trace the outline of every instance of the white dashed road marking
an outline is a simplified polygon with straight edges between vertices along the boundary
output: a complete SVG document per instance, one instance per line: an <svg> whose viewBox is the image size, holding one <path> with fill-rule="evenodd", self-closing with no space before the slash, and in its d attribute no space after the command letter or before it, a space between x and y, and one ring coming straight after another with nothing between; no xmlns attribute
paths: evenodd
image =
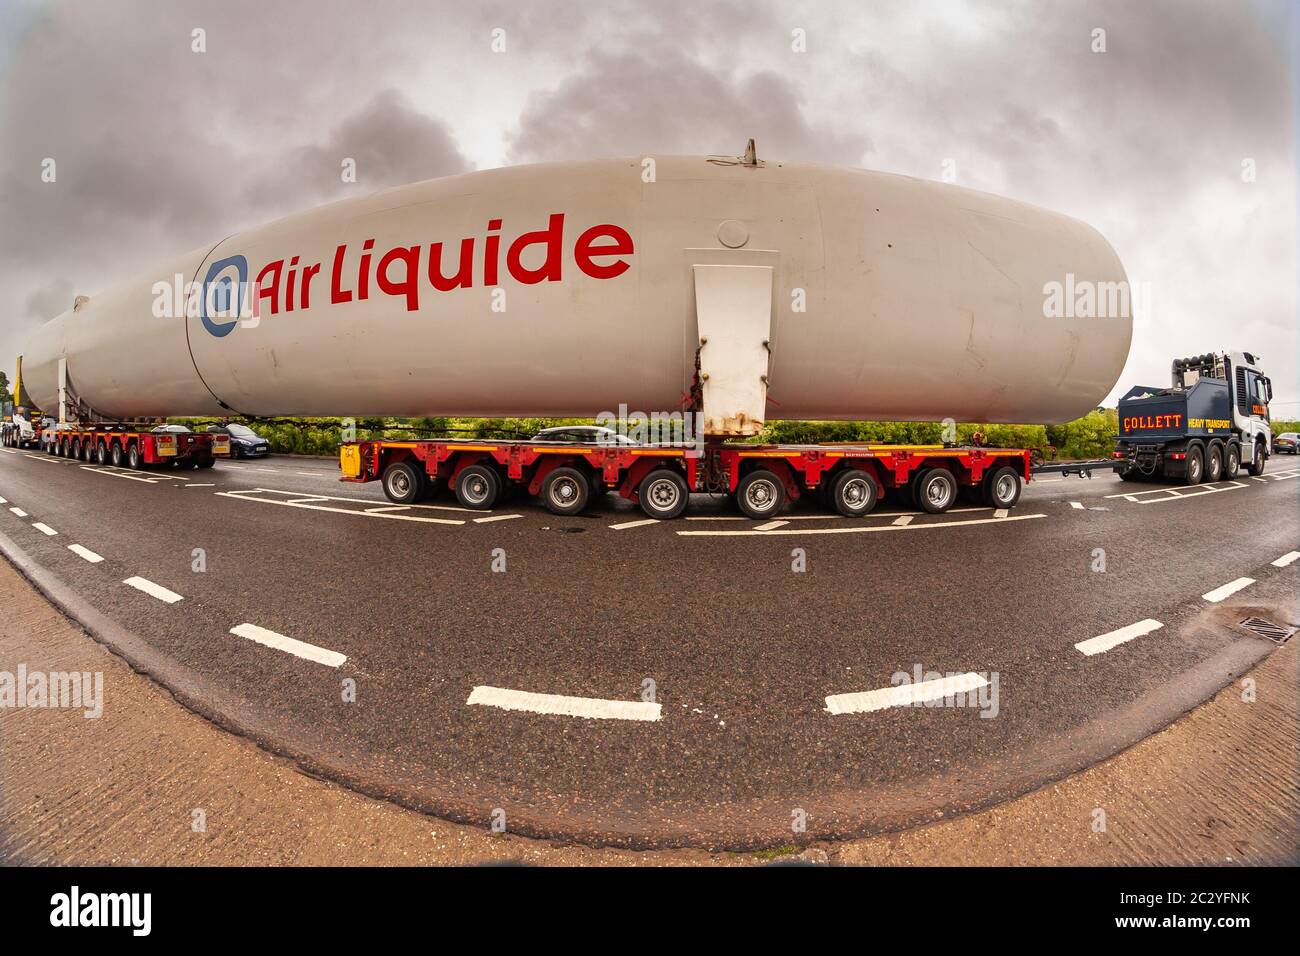
<svg viewBox="0 0 1300 956"><path fill-rule="evenodd" d="M862 692L833 695L825 698L825 710L832 714L865 713L950 697L986 686L989 680L973 672L938 679Z"/></svg>
<svg viewBox="0 0 1300 956"><path fill-rule="evenodd" d="M504 515L497 515L474 519L473 522L477 524L513 519L523 517L519 514L508 514Z"/></svg>
<svg viewBox="0 0 1300 956"><path fill-rule="evenodd" d="M659 703L599 699L536 693L485 686L475 686L465 704L489 706L512 711L522 711L540 714L573 716L594 719L615 719L641 721L659 721L662 707Z"/></svg>
<svg viewBox="0 0 1300 956"><path fill-rule="evenodd" d="M138 576L134 576L122 582L167 603L176 603L182 600L182 596L160 585Z"/></svg>
<svg viewBox="0 0 1300 956"><path fill-rule="evenodd" d="M243 623L230 629L230 633L253 641L261 645L283 651L292 655L331 667L337 668L348 660L345 655L294 639L250 623Z"/></svg>
<svg viewBox="0 0 1300 956"><path fill-rule="evenodd" d="M760 525L756 526L754 530L761 531L771 531L791 523L786 520L773 520Z"/></svg>
<svg viewBox="0 0 1300 956"><path fill-rule="evenodd" d="M893 526L903 527L909 525L913 519L913 515L904 515L895 519L892 523Z"/></svg>
<svg viewBox="0 0 1300 956"><path fill-rule="evenodd" d="M26 512L22 509L17 507L11 507L9 510L14 514L19 517L24 517L28 516Z"/></svg>
<svg viewBox="0 0 1300 956"><path fill-rule="evenodd" d="M1079 510L1085 510L1085 506L1081 502L1075 501L1071 501L1070 504L1072 509Z"/></svg>
<svg viewBox="0 0 1300 956"><path fill-rule="evenodd" d="M465 520L439 518L408 514L397 514L386 512L372 512L362 509L321 504L317 502L340 502L352 504L371 504L366 500L314 495L304 495L298 492L288 492L260 488L245 491L229 492L216 492L215 495L242 501L263 503L366 517L450 525L465 525ZM291 495L288 499L269 498L262 495ZM409 506L415 508L431 508L437 506Z"/></svg>
<svg viewBox="0 0 1300 956"><path fill-rule="evenodd" d="M659 519L647 518L646 519L636 520L609 525L609 528L615 530L623 530L651 525L659 523Z"/></svg>
<svg viewBox="0 0 1300 956"><path fill-rule="evenodd" d="M1292 563L1300 557L1300 551L1291 551L1270 563L1276 567L1286 567Z"/></svg>
<svg viewBox="0 0 1300 956"><path fill-rule="evenodd" d="M67 545L69 550L91 563L98 563L104 560L102 556L78 544Z"/></svg>
<svg viewBox="0 0 1300 956"><path fill-rule="evenodd" d="M49 536L54 536L58 534L56 530L41 522L34 522L32 526L38 530Z"/></svg>
<svg viewBox="0 0 1300 956"><path fill-rule="evenodd" d="M1106 633L1075 644L1075 648L1087 656L1091 656L1105 652L1121 644L1154 631L1163 627L1162 623L1151 619L1147 619L1114 631Z"/></svg>
<svg viewBox="0 0 1300 956"><path fill-rule="evenodd" d="M1009 509L997 509L994 513L994 519L1006 519L1009 515Z"/></svg>
<svg viewBox="0 0 1300 956"><path fill-rule="evenodd" d="M1046 517L1046 514L1034 514L1010 516L1003 518L993 518L957 521L943 521L905 525L855 526L827 528L780 529L773 531L757 531L752 529L736 531L720 530L688 531L678 531L677 534L683 536L767 536L841 534L912 531L942 528L965 527L990 524L1007 524L1012 522Z"/></svg>
<svg viewBox="0 0 1300 956"><path fill-rule="evenodd" d="M1202 595L1203 599L1212 603L1218 603L1234 593L1256 582L1253 578L1242 577L1219 587Z"/></svg>

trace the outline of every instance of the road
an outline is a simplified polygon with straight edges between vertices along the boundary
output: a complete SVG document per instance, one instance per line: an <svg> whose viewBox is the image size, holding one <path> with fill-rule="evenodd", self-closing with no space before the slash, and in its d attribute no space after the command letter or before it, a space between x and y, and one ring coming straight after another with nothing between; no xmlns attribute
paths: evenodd
<svg viewBox="0 0 1300 956"><path fill-rule="evenodd" d="M559 519L523 500L485 515L444 502L393 510L374 487L338 483L332 463L304 458L222 463L211 471L125 472L5 448L0 464L0 531L80 600L149 648L147 668L195 709L322 774L411 807L527 835L627 846L750 847L788 843L792 832L835 838L894 829L992 803L1104 758L1163 725L1269 654L1275 645L1236 626L1243 612L1213 600L1235 581L1257 615L1292 625L1300 543L1299 469L1275 457L1265 475L1191 489L1122 483L1110 477L1035 480L1008 516L977 508L922 516L887 501L868 519L850 520L798 509L776 522L754 523L703 497L684 521L652 523L612 495L586 516ZM904 705L931 690L945 706Z"/></svg>

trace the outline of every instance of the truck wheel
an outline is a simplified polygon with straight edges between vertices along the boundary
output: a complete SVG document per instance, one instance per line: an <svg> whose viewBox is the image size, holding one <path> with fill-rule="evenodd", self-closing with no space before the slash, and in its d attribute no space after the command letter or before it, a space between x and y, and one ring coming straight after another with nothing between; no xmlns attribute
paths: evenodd
<svg viewBox="0 0 1300 956"><path fill-rule="evenodd" d="M81 457L81 444L80 440L73 440L70 451L70 457L74 460L79 460Z"/></svg>
<svg viewBox="0 0 1300 956"><path fill-rule="evenodd" d="M920 487L929 469L925 467L920 467L913 474L905 489L907 500L913 508L918 509L921 507L919 492Z"/></svg>
<svg viewBox="0 0 1300 956"><path fill-rule="evenodd" d="M1263 443L1256 441L1253 446L1252 460L1247 467L1248 473L1252 476L1258 477L1264 473L1266 461Z"/></svg>
<svg viewBox="0 0 1300 956"><path fill-rule="evenodd" d="M134 470L138 470L143 466L138 444L132 442L127 449L127 467Z"/></svg>
<svg viewBox="0 0 1300 956"><path fill-rule="evenodd" d="M59 457L67 457L68 449L68 444L66 439L58 442L56 454Z"/></svg>
<svg viewBox="0 0 1300 956"><path fill-rule="evenodd" d="M686 510L689 499L689 489L683 476L673 468L659 468L650 472L640 483L637 490L638 502L642 511L649 517L661 520L671 520L677 518Z"/></svg>
<svg viewBox="0 0 1300 956"><path fill-rule="evenodd" d="M391 463L385 469L382 476L383 491L388 500L396 504L409 504L415 502L422 496L424 481L420 472L411 462L403 460Z"/></svg>
<svg viewBox="0 0 1300 956"><path fill-rule="evenodd" d="M937 514L945 512L953 505L957 496L957 483L952 473L945 468L935 467L926 472L917 490L917 496L920 507L928 513Z"/></svg>
<svg viewBox="0 0 1300 956"><path fill-rule="evenodd" d="M92 441L83 441L81 451L81 457L84 462L91 463L95 460L95 448Z"/></svg>
<svg viewBox="0 0 1300 956"><path fill-rule="evenodd" d="M1218 482L1222 477L1223 466L1222 453L1222 446L1217 443L1213 443L1209 446L1206 464L1206 480L1211 483Z"/></svg>
<svg viewBox="0 0 1300 956"><path fill-rule="evenodd" d="M879 498L879 491L875 478L867 472L859 469L850 469L842 472L836 476L831 486L829 497L834 508L838 513L847 517L857 517L864 516L873 510Z"/></svg>
<svg viewBox="0 0 1300 956"><path fill-rule="evenodd" d="M198 461L196 467L200 469L209 469L215 466L216 460L214 457L209 457Z"/></svg>
<svg viewBox="0 0 1300 956"><path fill-rule="evenodd" d="M111 464L115 467L121 467L123 462L123 450L120 442L114 442L111 449L110 458Z"/></svg>
<svg viewBox="0 0 1300 956"><path fill-rule="evenodd" d="M1022 489L1021 477L1015 469L1009 466L1003 466L993 471L986 477L984 487L984 500L986 505L995 509L1010 509L1018 502Z"/></svg>
<svg viewBox="0 0 1300 956"><path fill-rule="evenodd" d="M1121 480L1126 481L1135 481L1140 480L1142 476L1136 467L1130 466L1125 470L1118 473Z"/></svg>
<svg viewBox="0 0 1300 956"><path fill-rule="evenodd" d="M1233 479L1237 477L1240 466L1240 446L1234 442L1226 446L1223 474L1224 479Z"/></svg>
<svg viewBox="0 0 1300 956"><path fill-rule="evenodd" d="M1185 468L1183 480L1186 485L1198 485L1204 478L1204 457L1201 448L1194 446L1189 448L1186 453Z"/></svg>
<svg viewBox="0 0 1300 956"><path fill-rule="evenodd" d="M779 512L785 501L785 488L779 477L768 469L758 469L748 473L740 480L736 493L737 505L744 514L752 519L759 520L768 518Z"/></svg>
<svg viewBox="0 0 1300 956"><path fill-rule="evenodd" d="M104 466L108 464L109 460L108 448L104 442L99 442L95 448L95 459L97 464Z"/></svg>
<svg viewBox="0 0 1300 956"><path fill-rule="evenodd" d="M501 495L501 480L499 474L489 466L477 464L465 468L457 478L455 493L459 503L465 507L478 510L486 510L492 508Z"/></svg>
<svg viewBox="0 0 1300 956"><path fill-rule="evenodd" d="M560 516L571 516L579 514L585 509L590 497L590 484L586 476L578 469L568 466L560 466L551 471L544 480L541 489L542 501L551 513Z"/></svg>

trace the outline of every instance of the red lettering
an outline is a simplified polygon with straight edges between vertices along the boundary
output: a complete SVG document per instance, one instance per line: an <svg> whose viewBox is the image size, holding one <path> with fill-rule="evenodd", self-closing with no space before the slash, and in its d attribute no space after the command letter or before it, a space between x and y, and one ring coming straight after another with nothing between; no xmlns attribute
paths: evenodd
<svg viewBox="0 0 1300 956"><path fill-rule="evenodd" d="M320 270L321 264L318 263L305 267L302 272L301 301L301 308L306 309L310 307L310 287L311 281Z"/></svg>
<svg viewBox="0 0 1300 956"><path fill-rule="evenodd" d="M436 290L446 292L458 288L469 288L472 284L472 262L474 238L468 238L461 241L459 268L455 276L449 278L443 276L441 265L443 246L441 242L431 244L428 271L429 280Z"/></svg>
<svg viewBox="0 0 1300 956"><path fill-rule="evenodd" d="M266 265L257 276L256 281L258 288L258 298L266 297L270 299L271 314L275 314L279 311L278 304L278 289L283 260L277 260ZM269 290L262 280L269 272L273 276Z"/></svg>
<svg viewBox="0 0 1300 956"><path fill-rule="evenodd" d="M524 284L535 284L545 281L559 281L561 277L561 266L564 214L551 214L547 229L523 233L510 246L507 256L507 267L511 277ZM524 268L521 261L523 251L527 246L545 242L546 254L542 266L532 270Z"/></svg>
<svg viewBox="0 0 1300 956"><path fill-rule="evenodd" d="M387 295L405 295L407 312L418 310L418 265L422 247L417 245L409 247L396 247L385 254L380 260L377 273L377 282L381 290ZM396 282L389 278L388 269L391 264L399 260L405 264L405 272L401 282Z"/></svg>
<svg viewBox="0 0 1300 956"><path fill-rule="evenodd" d="M337 246L332 268L331 289L331 304L338 304L351 301L353 297L352 292L341 288L341 275L346 248L346 244Z"/></svg>
<svg viewBox="0 0 1300 956"><path fill-rule="evenodd" d="M593 262L593 258L611 256L625 256L633 254L634 250L632 240L627 231L613 224L601 224L588 229L578 238L574 251L575 259L580 270L593 278L602 279L612 279L622 274L630 267L628 262L622 259L608 265L599 265ZM608 238L614 240L613 244L593 248L593 242L599 238Z"/></svg>

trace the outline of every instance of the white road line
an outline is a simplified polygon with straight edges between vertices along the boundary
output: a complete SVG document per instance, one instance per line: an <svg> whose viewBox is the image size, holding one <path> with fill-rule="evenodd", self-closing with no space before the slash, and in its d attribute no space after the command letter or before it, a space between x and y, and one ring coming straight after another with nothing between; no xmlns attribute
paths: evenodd
<svg viewBox="0 0 1300 956"><path fill-rule="evenodd" d="M242 494L268 493L286 495L307 500L325 500L373 505L377 503L372 499L326 495L316 492L308 492L274 489L259 486L253 489L244 489L231 494ZM469 514L484 514L482 510L446 505L413 504L406 507L417 510L451 511Z"/></svg>
<svg viewBox="0 0 1300 956"><path fill-rule="evenodd" d="M753 530L760 531L770 531L788 524L791 522L785 520L773 520L757 526Z"/></svg>
<svg viewBox="0 0 1300 956"><path fill-rule="evenodd" d="M825 528L779 529L775 531L761 532L750 530L733 531L719 530L691 531L678 531L677 534L683 536L773 536L794 535L805 536L827 534L846 534L924 530L940 528L965 527L990 524L1004 525L1013 522L1032 519L1045 518L1045 514L1015 515L1000 519L993 518L957 521L943 521L901 526L896 524L872 526L856 526Z"/></svg>
<svg viewBox="0 0 1300 956"><path fill-rule="evenodd" d="M864 713L949 697L975 690L988 684L987 678L972 672L918 683L907 684L863 692L834 695L825 697L825 710L832 714Z"/></svg>
<svg viewBox="0 0 1300 956"><path fill-rule="evenodd" d="M1268 479L1261 477L1251 476L1251 480L1258 482L1265 483Z"/></svg>
<svg viewBox="0 0 1300 956"><path fill-rule="evenodd" d="M623 530L651 525L659 523L659 519L647 518L646 519L636 520L609 525L609 528L615 530Z"/></svg>
<svg viewBox="0 0 1300 956"><path fill-rule="evenodd" d="M1009 509L997 509L994 513L994 519L999 520L1006 519L1009 515Z"/></svg>
<svg viewBox="0 0 1300 956"><path fill-rule="evenodd" d="M167 603L176 603L182 600L182 596L160 585L138 576L133 576L122 582Z"/></svg>
<svg viewBox="0 0 1300 956"><path fill-rule="evenodd" d="M216 492L215 495L248 502L256 502L357 516L461 526L465 524L465 520L427 517L415 515L384 513L372 513L362 510L303 503L307 501L330 500L359 500L355 499L310 498L285 501L255 496L261 492L269 489L257 489L252 491L230 492Z"/></svg>
<svg viewBox="0 0 1300 956"><path fill-rule="evenodd" d="M489 706L512 711L523 711L540 714L573 716L594 719L615 719L641 721L659 721L661 716L661 705L657 703L599 699L536 693L485 686L475 686L465 704Z"/></svg>
<svg viewBox="0 0 1300 956"><path fill-rule="evenodd" d="M519 514L507 514L505 515L494 515L481 518L473 519L473 522L480 524L513 519L523 517Z"/></svg>
<svg viewBox="0 0 1300 956"><path fill-rule="evenodd" d="M1154 631L1164 626L1161 622L1151 619L1147 619L1119 629L1076 643L1074 647L1086 656L1091 656L1105 652L1121 644Z"/></svg>
<svg viewBox="0 0 1300 956"><path fill-rule="evenodd" d="M68 549L91 563L98 563L104 560L102 556L78 544L68 545Z"/></svg>
<svg viewBox="0 0 1300 956"><path fill-rule="evenodd" d="M1253 584L1256 580L1243 576L1202 595L1203 599L1214 604L1220 602L1232 594Z"/></svg>
<svg viewBox="0 0 1300 956"><path fill-rule="evenodd" d="M5 504L7 503L7 499L0 497L0 504Z"/></svg>
<svg viewBox="0 0 1300 956"><path fill-rule="evenodd" d="M892 523L893 526L902 527L909 525L913 519L913 515L904 515L895 519Z"/></svg>
<svg viewBox="0 0 1300 956"><path fill-rule="evenodd" d="M190 483L181 487L189 488L216 487L215 483Z"/></svg>
<svg viewBox="0 0 1300 956"><path fill-rule="evenodd" d="M1300 557L1300 551L1291 551L1270 563L1276 567L1286 567L1292 563Z"/></svg>
<svg viewBox="0 0 1300 956"><path fill-rule="evenodd" d="M122 471L114 471L107 469L82 465L82 470L86 470L97 474L139 481L145 483L156 484L166 476L150 476Z"/></svg>
<svg viewBox="0 0 1300 956"><path fill-rule="evenodd" d="M249 623L243 623L230 629L230 633L253 641L261 645L286 652L292 655L331 667L337 668L348 660L345 655L310 644Z"/></svg>
<svg viewBox="0 0 1300 956"><path fill-rule="evenodd" d="M1071 508L1077 510L1085 510L1085 506L1081 502L1075 501L1071 501L1070 504Z"/></svg>
<svg viewBox="0 0 1300 956"><path fill-rule="evenodd" d="M309 472L294 472L295 475L315 477L329 477L325 473Z"/></svg>
<svg viewBox="0 0 1300 956"><path fill-rule="evenodd" d="M1171 488L1163 488L1119 494L1107 495L1106 498L1117 498L1121 497L1139 504L1147 504L1188 499L1205 495L1249 487L1243 483L1232 480L1230 484L1219 487L1212 485L1195 486L1201 490L1191 491L1182 491ZM1165 497L1138 500L1139 495L1165 494Z"/></svg>
<svg viewBox="0 0 1300 956"><path fill-rule="evenodd" d="M56 459L45 456L26 454L25 457L40 461L52 463L57 463L61 459Z"/></svg>
<svg viewBox="0 0 1300 956"><path fill-rule="evenodd" d="M38 530L49 536L54 536L58 534L56 530L41 522L34 522L32 526Z"/></svg>
<svg viewBox="0 0 1300 956"><path fill-rule="evenodd" d="M9 510L14 514L19 517L25 517L29 514L22 509L17 507L11 507Z"/></svg>
<svg viewBox="0 0 1300 956"><path fill-rule="evenodd" d="M372 508L367 508L363 510L368 513L385 512L402 511L406 511L410 510L409 506L404 506L391 505L387 506L380 506ZM299 500L329 500L325 498L317 498L315 499L296 499Z"/></svg>

